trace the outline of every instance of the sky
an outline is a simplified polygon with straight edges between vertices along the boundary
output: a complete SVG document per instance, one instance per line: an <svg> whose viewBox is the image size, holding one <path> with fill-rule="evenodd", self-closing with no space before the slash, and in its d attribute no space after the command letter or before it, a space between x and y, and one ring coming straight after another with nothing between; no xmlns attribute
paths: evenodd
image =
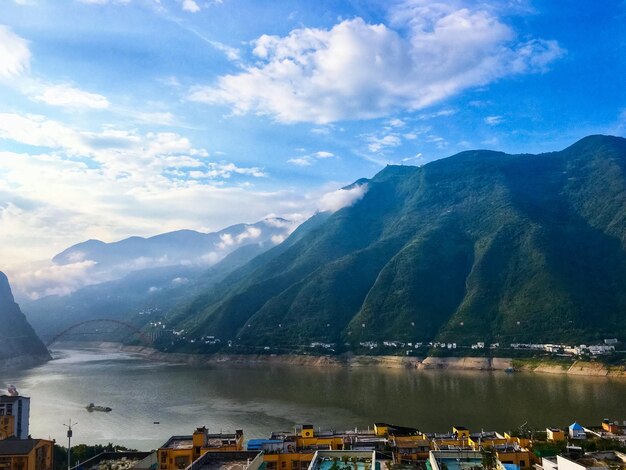
<svg viewBox="0 0 626 470"><path fill-rule="evenodd" d="M485 0L312 1L250 0L0 0L0 269L18 279L50 275L43 263L70 245L93 238L109 242L133 235L146 236L183 228L210 231L275 215L299 222L317 210L336 209L363 195L361 190L348 194L338 189L358 179L372 176L388 164L419 165L469 149L484 148L520 154L560 150L588 134L626 135L626 1Z"/></svg>

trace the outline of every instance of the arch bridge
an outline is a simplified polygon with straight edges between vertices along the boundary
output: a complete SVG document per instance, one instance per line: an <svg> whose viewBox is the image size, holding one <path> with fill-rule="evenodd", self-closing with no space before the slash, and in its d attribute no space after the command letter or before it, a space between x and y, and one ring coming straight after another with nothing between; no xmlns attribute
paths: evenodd
<svg viewBox="0 0 626 470"><path fill-rule="evenodd" d="M46 346L49 347L56 342L73 331L85 325L101 323L108 323L123 327L128 330L137 335L137 336L145 346L150 346L153 344L153 340L147 335L135 326L123 321L103 318L101 319L95 319L83 321L75 324L65 329L47 341Z"/></svg>

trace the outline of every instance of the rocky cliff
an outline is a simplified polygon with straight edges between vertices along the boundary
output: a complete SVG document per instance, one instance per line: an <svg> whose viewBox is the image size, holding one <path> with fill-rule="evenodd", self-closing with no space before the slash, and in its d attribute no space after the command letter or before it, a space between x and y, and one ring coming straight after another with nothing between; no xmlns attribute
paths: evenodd
<svg viewBox="0 0 626 470"><path fill-rule="evenodd" d="M38 337L15 301L6 275L0 271L0 367L8 366L25 367L37 364L52 359L46 347Z"/></svg>

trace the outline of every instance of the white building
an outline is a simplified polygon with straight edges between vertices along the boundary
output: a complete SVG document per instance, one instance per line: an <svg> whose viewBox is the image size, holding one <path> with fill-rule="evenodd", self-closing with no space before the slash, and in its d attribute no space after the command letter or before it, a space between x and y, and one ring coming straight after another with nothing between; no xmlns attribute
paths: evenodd
<svg viewBox="0 0 626 470"><path fill-rule="evenodd" d="M13 416L13 435L19 439L27 439L29 435L30 398L17 395L13 396L2 395L0 398L0 421L2 421L2 417Z"/></svg>

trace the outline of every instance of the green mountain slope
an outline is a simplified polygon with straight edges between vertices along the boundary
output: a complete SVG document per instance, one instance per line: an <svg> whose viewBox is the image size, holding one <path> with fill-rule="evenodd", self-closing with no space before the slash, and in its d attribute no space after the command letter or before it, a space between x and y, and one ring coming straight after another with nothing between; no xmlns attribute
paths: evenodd
<svg viewBox="0 0 626 470"><path fill-rule="evenodd" d="M312 230L271 250L233 273L232 280L195 300L193 307L175 319L192 336L210 335L248 345L302 345L314 341L352 343L374 340L429 341L451 341L467 345L476 342L583 342L626 335L626 138L591 135L563 151L537 155L512 155L488 151L469 151L419 167L388 166L371 180L359 182L369 187L363 199L333 214Z"/></svg>
<svg viewBox="0 0 626 470"><path fill-rule="evenodd" d="M84 287L66 296L49 296L24 304L24 311L38 334L46 341L50 340L67 328L82 322L98 319L122 320L139 327L143 326L187 299L208 290L234 270L244 265L256 256L267 250L267 246L262 244L249 244L236 249L219 262L207 269L196 266L170 266L139 270L130 273L120 279ZM129 336L129 331L125 329L113 333L106 331L99 336L89 328L88 335L81 334L80 329L64 338L75 341L123 340Z"/></svg>
<svg viewBox="0 0 626 470"><path fill-rule="evenodd" d="M50 357L48 350L37 336L14 300L8 280L5 274L0 271L0 326L0 365L28 366L47 361Z"/></svg>

